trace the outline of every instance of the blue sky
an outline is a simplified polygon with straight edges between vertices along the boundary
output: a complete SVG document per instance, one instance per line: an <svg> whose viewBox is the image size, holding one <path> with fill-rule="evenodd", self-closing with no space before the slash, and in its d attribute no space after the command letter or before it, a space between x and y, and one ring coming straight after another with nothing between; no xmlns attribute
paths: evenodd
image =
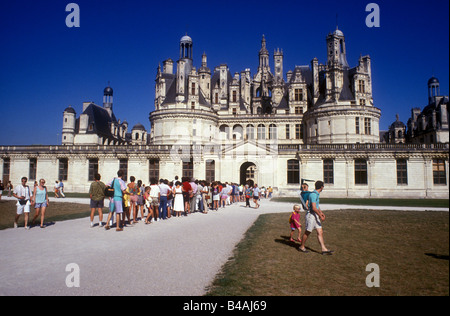
<svg viewBox="0 0 450 316"><path fill-rule="evenodd" d="M336 14L339 28L345 34L349 67L356 66L360 55L370 55L372 60L374 105L382 110L380 129L386 130L398 113L405 124L413 107L423 108L427 103L427 81L434 74L440 81L441 94L448 95L449 77L449 2L445 0L411 1L365 1L357 0L335 1L328 0L306 1L297 0L261 1L234 0L220 1L172 1L54 0L26 1L0 1L0 145L61 144L62 112L71 104L79 115L82 109L82 102L91 101L101 105L104 88L110 83L114 91L114 111L117 118L128 121L130 128L140 122L150 131L149 114L154 108L154 81L158 64L169 57L176 61L179 56L179 40L187 32L193 40L195 66L200 67L202 53L206 52L210 69L225 62L232 73L250 68L253 76L256 72L262 34L266 36L268 51L272 54L277 47L284 50L284 73L298 65L309 65L314 56L322 63L326 63L326 36L336 28ZM368 13L364 10L369 2L376 2L380 8L380 28L368 28L365 23ZM80 10L80 28L68 28L65 23L68 13L64 10L69 2L78 3Z"/></svg>

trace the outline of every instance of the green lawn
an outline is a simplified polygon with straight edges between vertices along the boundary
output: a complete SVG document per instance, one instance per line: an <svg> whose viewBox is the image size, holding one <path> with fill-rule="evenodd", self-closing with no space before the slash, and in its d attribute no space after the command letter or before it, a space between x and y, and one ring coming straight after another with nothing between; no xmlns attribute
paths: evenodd
<svg viewBox="0 0 450 316"><path fill-rule="evenodd" d="M321 198L320 201L321 205L328 204L335 204L358 205L381 206L400 206L423 207L436 207L449 208L449 199L380 199L382 198L377 199L373 198L371 199L353 198L355 199L347 198ZM278 202L299 203L299 197L277 197L271 199L271 201Z"/></svg>
<svg viewBox="0 0 450 316"><path fill-rule="evenodd" d="M351 295L362 296L377 295L384 296L449 295L449 212L410 212L388 211L349 210L347 211L326 211L327 219L324 223L325 244L336 252L330 256L322 256L314 231L306 245L310 253L300 253L297 249L299 244L289 241L288 214L269 214L260 216L237 247L234 254L218 276L209 290L208 296L306 296L326 295L334 296ZM370 288L366 286L366 278L371 271L366 272L366 266L371 263L376 263L380 269L380 288Z"/></svg>

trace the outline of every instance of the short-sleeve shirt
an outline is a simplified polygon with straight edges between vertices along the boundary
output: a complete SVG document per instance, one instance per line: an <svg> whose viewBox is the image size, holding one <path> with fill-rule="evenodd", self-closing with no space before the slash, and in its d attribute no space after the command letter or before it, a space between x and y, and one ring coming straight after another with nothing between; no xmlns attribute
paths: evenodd
<svg viewBox="0 0 450 316"><path fill-rule="evenodd" d="M309 213L315 214L312 207L312 203L316 203L316 208L319 209L319 196L320 194L315 190L312 192L311 192L308 198L309 204L309 210L308 208Z"/></svg>
<svg viewBox="0 0 450 316"><path fill-rule="evenodd" d="M122 179L118 178L115 178L106 184L109 186L111 186L114 181L114 200L117 201L121 201L123 196L123 192L127 188L125 183Z"/></svg>
<svg viewBox="0 0 450 316"><path fill-rule="evenodd" d="M104 199L106 197L105 196L104 192L106 187L104 183L100 181L94 181L93 183L92 181L90 188L89 193L92 197L91 199L95 201L100 201Z"/></svg>

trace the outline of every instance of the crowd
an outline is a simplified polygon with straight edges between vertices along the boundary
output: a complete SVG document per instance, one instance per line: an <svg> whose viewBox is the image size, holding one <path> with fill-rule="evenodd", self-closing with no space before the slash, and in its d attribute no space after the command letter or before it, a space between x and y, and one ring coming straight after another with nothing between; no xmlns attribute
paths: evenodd
<svg viewBox="0 0 450 316"><path fill-rule="evenodd" d="M117 175L106 184L102 183L100 174L96 174L89 190L91 212L90 217L90 226L95 227L94 220L96 209L99 216L99 226L109 230L113 224L115 213L116 231L122 231L124 227L143 221L147 224L158 221L185 216L195 212L201 212L206 214L210 210L216 211L234 203L245 201L247 207L251 207L251 200L256 208L260 207L259 202L261 198L271 197L273 192L272 188L259 188L257 184L249 185L216 181L211 182L201 181L184 177L180 181L177 176L170 182L166 179L151 179L150 185L143 184L141 180L136 181L134 176L130 176L130 182L126 183L123 179L123 170L118 170ZM334 252L326 247L323 238L322 222L326 219L319 206L319 197L324 188L323 181L316 181L314 191L309 191L306 183L301 184L300 205L294 205L294 210L289 218L290 228L290 242L300 242L299 251L305 253L309 252L305 247L306 241L313 230L317 230L317 237L322 250L322 254L330 254ZM16 186L12 192L12 183L8 183L7 187L9 194L17 198L17 210L13 226L17 229L19 216L24 214L25 220L25 228L29 229L28 222L31 205L35 210L32 226L40 215L40 227L44 228L45 211L49 205L49 197L44 178L35 182L33 190L28 186L26 177L22 177L21 184ZM103 220L104 200L109 198L109 211L105 226ZM300 211L306 211L305 220L305 233L301 236L302 228L300 217ZM55 185L55 196L62 191L63 186ZM297 239L292 238L295 230L299 231ZM1 183L0 189L5 189Z"/></svg>
<svg viewBox="0 0 450 316"><path fill-rule="evenodd" d="M247 207L251 207L252 201L255 208L259 208L259 199L264 198L272 198L273 188L259 188L257 184L251 185L246 185L228 182L223 183L219 181L209 182L184 177L179 179L177 175L173 181L165 179L151 179L149 185L143 184L141 180L136 181L135 177L131 176L127 184L123 178L123 171L119 169L117 176L105 184L101 180L100 174L96 174L89 190L91 212L90 217L90 226L95 227L94 220L96 210L98 214L98 225L109 230L115 221L116 230L121 231L125 227L142 221L146 224L171 218L178 218L196 212L207 213L211 210L215 211L237 202L245 202ZM10 181L7 187L8 195L17 198L17 210L14 222L14 227L18 227L18 219L24 214L25 229L31 228L28 224L30 211L34 208L35 212L31 222L33 226L40 215L40 228L45 228L45 213L49 203L49 196L44 178L34 182L34 188L27 185L28 178L23 177L20 184L13 187ZM52 190L56 198L65 197L63 183L57 181ZM106 222L103 221L103 213L105 206L108 208L108 216ZM108 207L104 201L110 202Z"/></svg>
<svg viewBox="0 0 450 316"><path fill-rule="evenodd" d="M128 184L123 179L123 172L119 170L117 176L105 184L100 181L100 174L96 175L95 180L91 185L89 192L91 200L91 227L95 227L94 220L96 210L99 216L99 226L109 230L112 225L114 212L116 221L116 231L122 231L125 226L143 221L147 224L158 221L185 216L195 212L207 213L211 210L215 211L237 202L246 202L246 207L251 207L250 201L254 201L255 209L259 207L259 199L270 197L273 192L272 187L260 189L257 184L252 186L218 181L211 182L201 181L191 178L184 177L179 179L177 175L173 181L152 178L149 185L143 184L141 180L136 181L135 177L131 176ZM105 226L103 222L103 210L105 198L109 199L109 214ZM112 194L107 195L108 189Z"/></svg>

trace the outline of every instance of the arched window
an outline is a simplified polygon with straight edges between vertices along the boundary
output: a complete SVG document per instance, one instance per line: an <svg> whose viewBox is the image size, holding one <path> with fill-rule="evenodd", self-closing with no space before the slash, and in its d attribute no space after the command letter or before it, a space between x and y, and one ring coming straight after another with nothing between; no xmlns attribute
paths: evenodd
<svg viewBox="0 0 450 316"><path fill-rule="evenodd" d="M265 140L266 138L266 130L264 125L263 124L259 124L257 128L257 139L260 140Z"/></svg>
<svg viewBox="0 0 450 316"><path fill-rule="evenodd" d="M271 124L269 127L269 138L270 140L274 140L277 139L277 126L275 124Z"/></svg>
<svg viewBox="0 0 450 316"><path fill-rule="evenodd" d="M252 124L248 124L250 125L247 125L246 130L246 139L252 140L255 139L254 130L254 126Z"/></svg>
<svg viewBox="0 0 450 316"><path fill-rule="evenodd" d="M230 129L228 125L221 125L219 129L219 139L224 140L229 139L229 131Z"/></svg>
<svg viewBox="0 0 450 316"><path fill-rule="evenodd" d="M233 129L232 134L233 140L239 140L243 139L243 127L240 125L236 125L232 127L234 128Z"/></svg>

